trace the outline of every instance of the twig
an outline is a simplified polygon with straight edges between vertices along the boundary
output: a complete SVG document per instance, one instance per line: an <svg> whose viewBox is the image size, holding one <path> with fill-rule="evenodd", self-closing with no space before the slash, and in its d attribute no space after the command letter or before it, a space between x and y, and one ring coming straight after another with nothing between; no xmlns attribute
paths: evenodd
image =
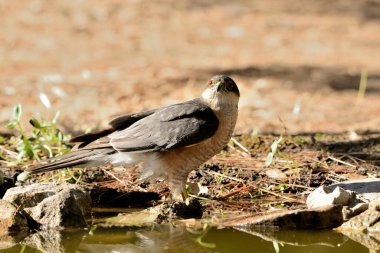
<svg viewBox="0 0 380 253"><path fill-rule="evenodd" d="M365 162L361 159L357 159L356 161L356 159L350 155L346 155L347 159L348 158L355 163L358 168L360 165L358 162L357 160L363 161L361 162Z"/></svg>
<svg viewBox="0 0 380 253"><path fill-rule="evenodd" d="M249 155L248 155L244 152L236 148L232 145L228 144L227 146L234 151L239 153L240 154L244 157L249 157Z"/></svg>
<svg viewBox="0 0 380 253"><path fill-rule="evenodd" d="M235 195L240 193L244 190L246 190L246 186L244 186L242 187L237 190L224 195L225 196L218 197L218 200L223 200Z"/></svg>
<svg viewBox="0 0 380 253"><path fill-rule="evenodd" d="M206 172L212 174L223 177L239 182L244 182L244 180L234 177L229 176L213 171L208 171Z"/></svg>
<svg viewBox="0 0 380 253"><path fill-rule="evenodd" d="M356 168L356 166L349 163L341 160L337 158L330 156L328 156L328 158L336 162L346 165L351 167Z"/></svg>
<svg viewBox="0 0 380 253"><path fill-rule="evenodd" d="M122 185L127 186L125 182L117 177L112 173L104 169L102 169L105 173L109 175L122 184Z"/></svg>
<svg viewBox="0 0 380 253"><path fill-rule="evenodd" d="M263 189L262 187L260 190L259 188L259 190L275 196L289 200L296 202L300 202L299 200L292 198L284 196L280 194L275 193L271 191Z"/></svg>
<svg viewBox="0 0 380 253"><path fill-rule="evenodd" d="M342 182L337 180L336 180L328 176L326 176L326 180L327 179L336 183Z"/></svg>
<svg viewBox="0 0 380 253"><path fill-rule="evenodd" d="M271 180L271 184L283 185L286 186L294 188L301 188L309 190L315 189L314 188L306 186L294 184L289 184L283 183L272 181Z"/></svg>
<svg viewBox="0 0 380 253"><path fill-rule="evenodd" d="M232 137L231 139L234 144L236 145L247 154L250 156L251 154L247 148L245 147L234 138Z"/></svg>
<svg viewBox="0 0 380 253"><path fill-rule="evenodd" d="M326 164L325 160L324 162L318 160L314 158L309 157L309 159L318 163L327 170L330 170L330 167Z"/></svg>

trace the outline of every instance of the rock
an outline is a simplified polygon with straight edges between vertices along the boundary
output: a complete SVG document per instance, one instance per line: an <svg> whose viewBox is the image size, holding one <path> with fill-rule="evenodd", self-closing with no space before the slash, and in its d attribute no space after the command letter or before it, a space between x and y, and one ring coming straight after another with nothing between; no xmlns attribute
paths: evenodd
<svg viewBox="0 0 380 253"><path fill-rule="evenodd" d="M369 203L369 209L373 210L380 211L380 199L376 199L372 201Z"/></svg>
<svg viewBox="0 0 380 253"><path fill-rule="evenodd" d="M0 168L0 198L2 198L7 190L15 186L15 179L18 173L20 173L19 171L14 169L5 168L1 167L3 168Z"/></svg>
<svg viewBox="0 0 380 253"><path fill-rule="evenodd" d="M26 217L22 209L19 208L15 205L5 200L0 200L0 214L1 212L0 221L0 235L8 234L14 232L18 232L22 230L27 230L28 228L28 222Z"/></svg>
<svg viewBox="0 0 380 253"><path fill-rule="evenodd" d="M339 227L336 230L342 233L347 236L351 239L355 241L360 243L370 249L370 252L378 252L380 249L379 241L380 239L380 212L370 208L364 212L356 216L344 223Z"/></svg>
<svg viewBox="0 0 380 253"><path fill-rule="evenodd" d="M348 181L342 182L335 184L329 186L330 189L334 189L336 187L340 187L346 190L352 191L356 192L359 198L363 198L371 202L377 199L380 199L380 178L374 178L376 179L369 178L371 179L365 179Z"/></svg>
<svg viewBox="0 0 380 253"><path fill-rule="evenodd" d="M320 186L311 193L307 198L306 203L308 208L314 208L326 206L331 205L341 205L343 206L348 205L351 200L355 198L355 194L353 192L347 191L339 187L337 187L332 191L330 187L324 186Z"/></svg>
<svg viewBox="0 0 380 253"><path fill-rule="evenodd" d="M380 237L380 221L377 221L376 223L371 226L367 228L367 231L371 234L375 236L377 236L377 240L379 241Z"/></svg>
<svg viewBox="0 0 380 253"><path fill-rule="evenodd" d="M380 250L379 242L380 238L380 179L367 179L363 180L348 181L336 184L345 189L356 191L358 196L370 202L369 205L367 203L353 207L352 206L352 211L356 211L358 212L368 208L366 211L362 212L341 225L337 230L353 240L358 242L369 248L370 250L375 252Z"/></svg>
<svg viewBox="0 0 380 253"><path fill-rule="evenodd" d="M3 199L13 203L17 205L21 205L25 208L33 207L37 205L44 199L54 195L59 191L60 186L56 183L42 183L38 184L34 184L23 186L15 187L8 190L3 197Z"/></svg>
<svg viewBox="0 0 380 253"><path fill-rule="evenodd" d="M373 226L380 221L380 212L373 210L370 209L352 218L348 221L342 224L338 229L340 231L347 231L364 232L368 231L369 228Z"/></svg>
<svg viewBox="0 0 380 253"><path fill-rule="evenodd" d="M57 194L50 197L46 198L40 203L36 206L27 210L34 219L39 223L46 227L54 228L59 227L83 227L87 226L86 218L90 216L90 201L88 195L86 196L83 191L78 191L74 189L65 189Z"/></svg>
<svg viewBox="0 0 380 253"><path fill-rule="evenodd" d="M232 220L227 223L221 225L225 226L231 226L235 228L248 228L252 230L273 227L281 229L319 229L334 228L339 226L343 223L342 206L331 206L327 206L309 209L299 210L291 210L281 211L262 216L245 217L244 219Z"/></svg>
<svg viewBox="0 0 380 253"><path fill-rule="evenodd" d="M351 207L347 206L344 206L342 210L343 215L343 219L346 220L347 220L363 212L369 208L369 207L368 203L365 203L361 202L363 203L358 203L355 205Z"/></svg>
<svg viewBox="0 0 380 253"><path fill-rule="evenodd" d="M26 213L44 228L82 227L87 226L86 218L90 217L91 205L91 199L89 194L81 186L69 184L65 184L59 185L55 183L41 183L11 188L7 191L3 199L18 205L23 206Z"/></svg>
<svg viewBox="0 0 380 253"><path fill-rule="evenodd" d="M355 216L368 209L368 203L362 202L364 201L357 197L356 192L350 191L351 190L346 190L338 186L334 188L325 186L320 186L311 193L308 197L306 201L308 208L313 208L320 207L328 205L342 205L343 207L342 212L344 220L347 220Z"/></svg>
<svg viewBox="0 0 380 253"><path fill-rule="evenodd" d="M170 220L175 219L184 218L182 219L197 218L201 218L203 214L203 208L200 202L197 199L189 198L185 202L181 202L177 201L170 203L165 203L161 205L160 209L160 213L157 218L156 221L159 223Z"/></svg>

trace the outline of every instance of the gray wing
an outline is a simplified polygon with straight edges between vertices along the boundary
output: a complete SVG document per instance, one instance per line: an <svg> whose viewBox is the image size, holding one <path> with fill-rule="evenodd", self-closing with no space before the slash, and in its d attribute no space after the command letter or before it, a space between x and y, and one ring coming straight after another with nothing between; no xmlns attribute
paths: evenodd
<svg viewBox="0 0 380 253"><path fill-rule="evenodd" d="M153 110L146 111L138 113L132 113L119 116L113 119L109 122L109 124L113 129L117 130L121 130L126 128L130 126L137 121L154 113L157 109L153 109Z"/></svg>
<svg viewBox="0 0 380 253"><path fill-rule="evenodd" d="M113 148L119 151L132 152L161 151L195 144L211 137L217 130L219 122L212 110L200 99L195 99L184 103L177 104L155 110L149 115L137 121L127 128L113 133L108 136L109 142Z"/></svg>
<svg viewBox="0 0 380 253"><path fill-rule="evenodd" d="M83 135L77 136L71 139L70 142L75 142L80 143L77 148L82 148L92 143L92 142L100 140L110 134L116 131L125 129L129 127L134 123L137 121L154 113L157 109L153 110L151 110L138 113L134 113L126 114L119 116L110 121L109 124L111 127L109 128L98 132L85 134Z"/></svg>

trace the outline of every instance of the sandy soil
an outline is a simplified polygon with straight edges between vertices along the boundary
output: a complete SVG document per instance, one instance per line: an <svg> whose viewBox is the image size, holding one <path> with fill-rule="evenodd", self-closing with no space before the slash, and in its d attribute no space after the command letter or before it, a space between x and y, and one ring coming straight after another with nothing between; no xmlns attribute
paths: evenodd
<svg viewBox="0 0 380 253"><path fill-rule="evenodd" d="M142 110L192 98L199 95L207 79L216 73L229 73L239 84L242 94L237 132L244 133L252 131L284 133L325 131L374 130L379 129L380 101L380 24L376 10L379 4L375 1L309 1L298 3L291 1L207 1L105 1L55 2L44 0L23 1L0 1L1 24L0 29L0 131L5 131L4 126L11 114L11 109L17 102L23 105L26 120L32 115L40 114L49 119L59 109L62 114L62 126L64 130L76 133L88 128L98 128L103 126L116 114ZM368 71L367 92L363 98L357 97L361 71ZM51 103L51 109L46 108L41 102L40 94L46 94Z"/></svg>

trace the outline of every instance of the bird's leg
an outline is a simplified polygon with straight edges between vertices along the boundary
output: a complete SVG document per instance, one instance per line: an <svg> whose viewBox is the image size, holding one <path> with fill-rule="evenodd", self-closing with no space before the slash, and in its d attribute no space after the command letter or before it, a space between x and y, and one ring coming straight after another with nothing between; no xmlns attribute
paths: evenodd
<svg viewBox="0 0 380 253"><path fill-rule="evenodd" d="M186 199L187 195L183 184L177 181L176 181L172 183L169 183L170 190L171 192L172 200L177 201L183 201Z"/></svg>
<svg viewBox="0 0 380 253"><path fill-rule="evenodd" d="M177 175L174 177L169 177L169 185L173 201L185 201L188 197L188 195L185 188L187 176L181 175Z"/></svg>
<svg viewBox="0 0 380 253"><path fill-rule="evenodd" d="M189 197L187 191L186 192L186 187L183 187L182 189L182 193L181 191L182 195L181 193L183 201L184 201L185 203L188 198Z"/></svg>
<svg viewBox="0 0 380 253"><path fill-rule="evenodd" d="M198 200L193 198L189 198L185 188L187 176L185 173L181 173L174 176L169 177L169 185L171 192L173 202L167 207L162 209L163 213L167 213L167 209L170 208L170 213L174 215L173 217L178 217L187 219L190 218L201 218L203 213L203 209L201 204Z"/></svg>

